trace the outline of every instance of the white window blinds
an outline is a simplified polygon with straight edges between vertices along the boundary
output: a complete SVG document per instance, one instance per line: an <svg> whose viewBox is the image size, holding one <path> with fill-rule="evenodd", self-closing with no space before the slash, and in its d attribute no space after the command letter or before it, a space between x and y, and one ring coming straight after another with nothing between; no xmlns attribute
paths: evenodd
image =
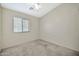
<svg viewBox="0 0 79 59"><path fill-rule="evenodd" d="M14 32L28 32L29 30L29 21L27 19L19 17L14 17L13 21L15 22L13 22L14 28Z"/></svg>

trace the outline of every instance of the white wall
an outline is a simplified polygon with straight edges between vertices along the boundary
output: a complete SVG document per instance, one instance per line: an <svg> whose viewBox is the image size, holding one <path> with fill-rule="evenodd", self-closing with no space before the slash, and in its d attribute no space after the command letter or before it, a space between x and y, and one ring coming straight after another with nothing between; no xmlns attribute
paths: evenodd
<svg viewBox="0 0 79 59"><path fill-rule="evenodd" d="M14 11L7 9L4 8L2 9L3 13L3 25L2 23L3 31L3 44L2 48L6 48L20 44L33 40L39 39L39 19L35 17L24 14L16 11ZM31 28L30 32L24 33L14 33L12 27L12 21L14 16L18 16L23 17L29 19L30 24L30 28Z"/></svg>
<svg viewBox="0 0 79 59"><path fill-rule="evenodd" d="M65 47L75 50L79 51L79 5L77 4L64 4L60 6L55 9L43 17L40 22L40 29L41 35L40 33L41 37L40 38L51 42Z"/></svg>
<svg viewBox="0 0 79 59"><path fill-rule="evenodd" d="M2 13L1 4L0 6L0 48L1 50L2 42Z"/></svg>

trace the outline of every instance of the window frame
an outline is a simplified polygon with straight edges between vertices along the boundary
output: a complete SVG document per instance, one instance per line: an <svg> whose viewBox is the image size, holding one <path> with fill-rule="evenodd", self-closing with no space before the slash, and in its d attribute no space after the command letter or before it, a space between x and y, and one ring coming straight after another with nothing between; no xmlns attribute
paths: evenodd
<svg viewBox="0 0 79 59"><path fill-rule="evenodd" d="M13 32L14 32L18 33L29 32L30 31L29 27L30 29L29 24L29 19L17 16L14 16L13 19L12 24L13 22ZM22 31L21 32L17 31L17 32L15 30L14 24L15 26L14 19L15 18L21 18L22 19L21 24L22 22L21 26L22 25L21 29ZM28 23L28 28L27 26L28 30L29 31L25 30L27 31L23 31L23 29L24 25L22 24L24 24L23 21L24 20L26 20Z"/></svg>

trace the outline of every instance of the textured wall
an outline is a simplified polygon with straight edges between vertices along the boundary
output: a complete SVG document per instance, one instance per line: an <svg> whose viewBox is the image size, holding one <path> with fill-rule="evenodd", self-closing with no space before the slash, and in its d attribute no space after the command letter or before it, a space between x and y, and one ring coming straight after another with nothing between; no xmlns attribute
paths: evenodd
<svg viewBox="0 0 79 59"><path fill-rule="evenodd" d="M39 19L35 17L24 14L16 11L14 11L7 9L3 8L3 47L1 48L5 48L16 45L26 42L40 38L39 37ZM22 33L14 33L12 27L12 21L14 16L18 16L23 17L29 19L30 25L30 30L31 28L30 32Z"/></svg>
<svg viewBox="0 0 79 59"><path fill-rule="evenodd" d="M77 50L79 51L79 4L62 4L62 5L58 7L46 15L41 19L40 24L41 28L40 29L41 35L41 39L43 39L49 41L53 43L55 43L62 46L67 47L72 49Z"/></svg>

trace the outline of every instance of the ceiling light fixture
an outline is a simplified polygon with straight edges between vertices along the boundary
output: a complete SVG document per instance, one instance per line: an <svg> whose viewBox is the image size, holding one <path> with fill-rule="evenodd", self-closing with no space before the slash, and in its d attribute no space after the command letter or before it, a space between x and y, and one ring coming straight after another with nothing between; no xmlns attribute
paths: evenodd
<svg viewBox="0 0 79 59"><path fill-rule="evenodd" d="M35 3L31 4L31 5L29 9L32 10L39 10L41 7L42 6L38 3Z"/></svg>
<svg viewBox="0 0 79 59"><path fill-rule="evenodd" d="M34 6L35 4L35 9L39 10L41 7L39 3L35 3Z"/></svg>

